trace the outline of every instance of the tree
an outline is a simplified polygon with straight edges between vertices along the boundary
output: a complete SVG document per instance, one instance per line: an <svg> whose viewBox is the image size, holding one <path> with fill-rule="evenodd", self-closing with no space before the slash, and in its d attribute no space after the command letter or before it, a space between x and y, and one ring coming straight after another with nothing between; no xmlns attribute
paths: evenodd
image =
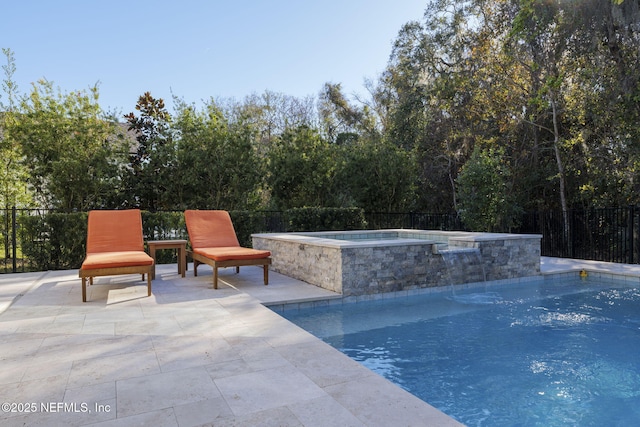
<svg viewBox="0 0 640 427"><path fill-rule="evenodd" d="M340 84L325 83L320 96L318 106L323 132L327 140L339 144L345 144L356 141L361 137L375 141L380 140L381 136L379 122L372 110L366 105L357 105L349 102L343 93Z"/></svg>
<svg viewBox="0 0 640 427"><path fill-rule="evenodd" d="M640 130L637 125L640 118L640 40L639 36L640 12L638 3L629 1L611 3L603 0L591 0L581 3L579 8L568 10L573 13L567 21L571 23L575 41L572 50L574 54L566 58L566 68L573 71L571 79L567 79L566 95L568 131L566 139L571 158L578 160L568 163L568 172L575 181L575 203L593 204L610 206L634 204L640 202L638 177L640 162Z"/></svg>
<svg viewBox="0 0 640 427"><path fill-rule="evenodd" d="M3 160L3 164L0 170L0 205L8 209L13 206L22 207L28 205L31 200L31 195L26 185L28 173L21 162L22 152L18 142L11 135L9 131L18 116L18 109L19 97L17 85L13 79L16 69L14 53L9 49L3 48L2 51L8 62L2 66L5 77L2 84L3 90L7 97L7 105L0 101L0 156Z"/></svg>
<svg viewBox="0 0 640 427"><path fill-rule="evenodd" d="M470 108L474 87L472 81L475 70L471 59L474 46L474 30L469 23L475 21L477 27L482 27L482 16L471 1L436 0L429 3L425 15L425 23L409 22L401 29L394 44L387 69L382 76L382 89L377 92L380 97L379 104L386 104L388 115L385 137L391 142L415 154L418 167L418 207L435 211L449 211L456 208L455 179L459 169L472 150L476 137L482 130L485 121L473 114L475 110Z"/></svg>
<svg viewBox="0 0 640 427"><path fill-rule="evenodd" d="M125 185L126 205L154 211L158 209L170 209L171 207L167 200L171 196L168 191L175 169L175 149L171 125L171 117L165 106L163 99L155 99L148 91L138 98L136 109L141 113L137 117L133 112L125 115L128 125L128 130L133 132L137 143L129 157L129 166L125 172L123 179Z"/></svg>
<svg viewBox="0 0 640 427"><path fill-rule="evenodd" d="M299 98L280 93L266 91L260 95L254 94L245 98L242 103L234 104L227 115L232 122L242 122L252 127L256 131L258 151L263 154L274 141L288 129L303 126L316 127L316 111L313 97ZM217 103L219 108L221 103Z"/></svg>
<svg viewBox="0 0 640 427"><path fill-rule="evenodd" d="M316 130L303 126L298 128L286 130L272 147L268 154L268 169L267 182L271 192L272 202L275 208L282 210L297 207L339 207L343 206L344 191L340 188L345 184L338 181L336 177L343 163L343 152L340 147L329 143L321 137Z"/></svg>
<svg viewBox="0 0 640 427"><path fill-rule="evenodd" d="M28 183L34 192L40 206L66 210L84 210L108 206L119 183L117 167L125 162L122 141L116 137L116 124L106 120L98 104L98 86L91 87L89 92L83 91L64 94L54 90L51 82L42 80L33 85L31 93L21 101L20 110L6 126L11 139L17 142L22 149L24 164L29 173Z"/></svg>
<svg viewBox="0 0 640 427"><path fill-rule="evenodd" d="M415 157L412 153L386 141L375 142L364 140L345 149L344 165L340 170L336 179L343 184L342 190L349 196L344 198L367 212L403 212L408 211L415 207L415 196L416 170Z"/></svg>
<svg viewBox="0 0 640 427"><path fill-rule="evenodd" d="M431 199L442 210L457 209L456 177L476 146L503 150L502 158L509 164L519 203L529 209L560 207L566 212L570 207L598 199L620 204L638 201L638 122L639 42L640 8L636 2L603 0L577 2L524 0L433 0L428 5L423 22L409 22L398 35L386 70L376 91L377 101L388 113L385 137L399 146L415 148L420 171L422 207Z"/></svg>
<svg viewBox="0 0 640 427"><path fill-rule="evenodd" d="M473 231L506 231L517 225L517 217L523 212L514 197L509 166L504 160L504 153L500 150L488 149L484 150L476 147L457 177L459 205L459 212L465 225Z"/></svg>
<svg viewBox="0 0 640 427"><path fill-rule="evenodd" d="M179 104L174 125L179 137L177 141L176 166L169 192L174 196L171 205L174 209L199 208L212 208L230 210L255 208L259 200L259 192L263 170L262 163L253 144L255 133L251 125L243 122L231 122L212 99L199 111L194 107L183 103Z"/></svg>
<svg viewBox="0 0 640 427"><path fill-rule="evenodd" d="M563 17L559 3L552 2L545 4L531 0L521 0L507 43L511 51L528 70L531 80L531 97L527 106L529 121L540 129L549 133L552 139L551 146L555 157L560 205L565 217L565 228L568 227L566 216L568 210L567 191L567 179L563 155L564 135L561 128L565 106L563 92L567 75L563 70L562 61L568 50L567 44L571 39L566 25L562 25Z"/></svg>

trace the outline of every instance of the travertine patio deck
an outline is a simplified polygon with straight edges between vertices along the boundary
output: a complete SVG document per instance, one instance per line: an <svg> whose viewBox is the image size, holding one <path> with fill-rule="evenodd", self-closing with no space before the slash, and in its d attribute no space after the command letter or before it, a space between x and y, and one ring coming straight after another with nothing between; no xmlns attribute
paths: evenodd
<svg viewBox="0 0 640 427"><path fill-rule="evenodd" d="M158 266L152 297L146 297L146 286L135 276L100 277L89 290L89 303L81 303L81 285L76 270L0 275L0 403L7 403L0 414L1 426L63 426L80 425L113 426L149 425L158 426L270 426L437 426L460 425L454 420L328 346L262 305L339 297L330 292L272 272L270 286L262 285L262 270L257 267L245 267L238 276L233 269L221 270L221 289L211 290L211 272L204 268L200 277L179 277L175 265ZM541 268L544 274L586 270L627 276L638 281L640 266L549 258L542 258Z"/></svg>
<svg viewBox="0 0 640 427"><path fill-rule="evenodd" d="M336 297L330 292L272 272L269 287L262 286L262 270L257 267L244 267L237 276L233 269L221 269L221 287L216 291L211 288L211 271L204 268L198 278L190 270L185 279L178 276L175 265L158 266L152 297L146 297L146 286L135 275L98 278L88 291L89 302L81 303L81 283L76 270L0 275L0 402L6 402L0 415L2 426L53 426L64 425L129 426L133 425L180 426L214 425L219 426L435 426L460 425L456 421L360 365L265 307L261 303L281 303Z"/></svg>

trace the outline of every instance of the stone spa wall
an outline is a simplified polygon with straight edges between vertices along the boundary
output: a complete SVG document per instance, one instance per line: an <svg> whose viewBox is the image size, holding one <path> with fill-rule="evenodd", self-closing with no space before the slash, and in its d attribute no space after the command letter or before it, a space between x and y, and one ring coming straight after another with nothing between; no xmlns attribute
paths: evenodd
<svg viewBox="0 0 640 427"><path fill-rule="evenodd" d="M283 274L347 296L355 296L441 286L533 276L540 274L540 235L519 235L515 234L452 232L422 230L378 230L374 231L362 231L254 234L253 248L272 251L272 269Z"/></svg>

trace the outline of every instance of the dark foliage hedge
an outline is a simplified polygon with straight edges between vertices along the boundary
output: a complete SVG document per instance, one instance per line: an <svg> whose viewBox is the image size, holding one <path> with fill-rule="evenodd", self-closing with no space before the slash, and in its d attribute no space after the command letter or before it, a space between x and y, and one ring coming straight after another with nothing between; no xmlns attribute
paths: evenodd
<svg viewBox="0 0 640 427"><path fill-rule="evenodd" d="M316 231L354 230L366 228L366 222L363 209L357 208L328 208L307 207L303 208L296 208L285 211L287 226L288 231L307 231L311 232Z"/></svg>
<svg viewBox="0 0 640 427"><path fill-rule="evenodd" d="M29 260L30 269L38 271L79 268L86 254L87 212L75 212L73 213L46 213L31 216L25 215L20 217L18 226L23 256ZM263 232L346 230L367 228L363 210L356 208L300 208L281 212L247 211L231 211L230 214L241 246L252 247L251 234ZM144 240L188 239L183 212L154 212L142 211ZM157 260L159 264L176 262L176 252L166 250L157 252Z"/></svg>

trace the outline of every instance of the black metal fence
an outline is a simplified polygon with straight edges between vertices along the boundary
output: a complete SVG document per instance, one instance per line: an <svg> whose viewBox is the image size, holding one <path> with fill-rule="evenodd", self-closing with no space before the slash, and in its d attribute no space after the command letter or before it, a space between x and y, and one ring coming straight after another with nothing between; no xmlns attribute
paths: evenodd
<svg viewBox="0 0 640 427"><path fill-rule="evenodd" d="M542 235L541 252L543 256L573 258L634 264L640 262L640 207L631 206L624 208L587 209L583 210L530 212L523 215L518 228L504 231ZM38 248L60 250L65 250L49 241L47 230L29 230L24 224L33 223L34 216L43 216L50 212L42 209L11 209L0 209L1 222L0 231L2 238L0 245L0 273L20 272L31 271L43 268L35 257L25 253L24 248ZM404 228L409 229L465 230L457 214L409 213L364 213L368 229ZM282 212L272 211L252 212L254 232L281 232L290 231ZM158 237L150 235L144 238L152 239Z"/></svg>
<svg viewBox="0 0 640 427"><path fill-rule="evenodd" d="M458 215L454 214L420 213L412 212L410 213L365 213L365 217L368 229L388 229L396 228L413 229L436 230L463 230L463 226Z"/></svg>
<svg viewBox="0 0 640 427"><path fill-rule="evenodd" d="M543 234L541 251L544 256L562 257L632 264L640 263L640 245L638 241L640 234L640 207L630 206L625 208L606 208L578 210L570 210L564 213L560 211L549 211L528 213L523 216L521 225L517 232Z"/></svg>
<svg viewBox="0 0 640 427"><path fill-rule="evenodd" d="M0 273L33 271L34 267L30 265L30 260L25 257L22 250L24 246L23 243L25 239L22 231L25 217L44 215L49 210L37 209L18 209L14 207L9 209L0 209L1 216L0 227L0 231L2 238L0 242Z"/></svg>

